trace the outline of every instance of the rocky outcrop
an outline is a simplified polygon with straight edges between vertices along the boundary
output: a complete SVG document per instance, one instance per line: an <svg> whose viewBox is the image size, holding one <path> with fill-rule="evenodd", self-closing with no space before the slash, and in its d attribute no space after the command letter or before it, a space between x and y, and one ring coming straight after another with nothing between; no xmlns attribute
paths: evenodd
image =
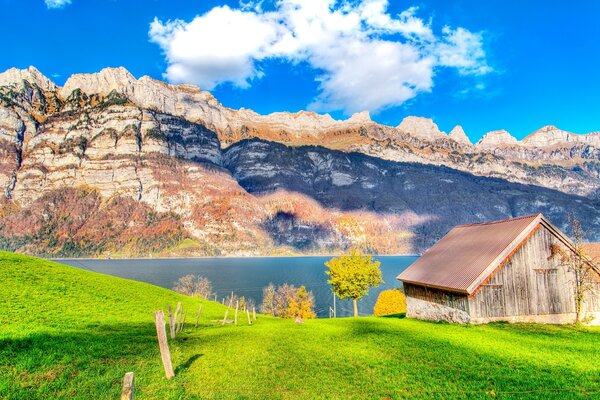
<svg viewBox="0 0 600 400"><path fill-rule="evenodd" d="M476 144L479 148L488 149L493 149L505 146L513 146L519 144L518 140L505 130L497 130L486 133Z"/></svg>
<svg viewBox="0 0 600 400"><path fill-rule="evenodd" d="M50 92L52 91L56 91L57 87L51 80L46 77L38 70L35 67L31 66L27 69L23 69L11 68L0 74L0 86L11 86L18 90L33 84L38 86L42 90Z"/></svg>
<svg viewBox="0 0 600 400"><path fill-rule="evenodd" d="M562 130L554 126L546 126L537 130L522 140L522 143L528 146L535 147L545 147L577 143L593 145L593 146L600 147L600 133L597 132L584 135L579 135Z"/></svg>
<svg viewBox="0 0 600 400"><path fill-rule="evenodd" d="M439 129L432 119L410 116L403 119L403 121L396 128L402 131L406 132L415 137L429 141L441 138L445 136Z"/></svg>
<svg viewBox="0 0 600 400"><path fill-rule="evenodd" d="M461 144L466 145L472 145L472 143L465 133L462 127L463 126L458 125L453 128L449 134L449 138L450 138Z"/></svg>

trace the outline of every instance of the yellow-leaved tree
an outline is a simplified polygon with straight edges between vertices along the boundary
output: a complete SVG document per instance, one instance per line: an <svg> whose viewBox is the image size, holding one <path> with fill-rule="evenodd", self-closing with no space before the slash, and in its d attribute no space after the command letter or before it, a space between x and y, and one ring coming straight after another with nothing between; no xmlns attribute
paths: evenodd
<svg viewBox="0 0 600 400"><path fill-rule="evenodd" d="M348 253L336 258L334 258L324 263L328 268L326 274L330 276L328 283L332 285L334 293L341 299L350 298L353 300L354 312L354 316L358 316L357 300L368 294L369 289L383 283L382 275L379 261L373 261L371 255L363 255L360 251L353 249Z"/></svg>

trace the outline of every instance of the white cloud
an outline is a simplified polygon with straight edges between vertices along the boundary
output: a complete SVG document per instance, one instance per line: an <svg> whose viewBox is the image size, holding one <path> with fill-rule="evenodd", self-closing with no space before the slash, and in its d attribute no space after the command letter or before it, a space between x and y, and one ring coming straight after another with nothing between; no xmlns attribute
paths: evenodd
<svg viewBox="0 0 600 400"><path fill-rule="evenodd" d="M482 75L492 71L486 62L482 35L462 28L444 27L439 35L434 34L431 22L417 16L418 8L412 7L395 16L388 13L388 0L366 0L351 2L343 0L277 0L273 11L263 11L262 2L245 2L239 10L224 6L217 7L189 22L179 20L163 22L156 19L151 23L149 37L164 50L168 66L165 76L169 81L177 83L195 83L208 90L227 82L244 89L265 74L260 70L261 62L270 59L282 59L291 63L306 62L315 70L320 90L310 107L323 111L343 110L347 113L365 110L376 112L387 107L399 105L421 93L432 90L436 68L456 68L461 75Z"/></svg>
<svg viewBox="0 0 600 400"><path fill-rule="evenodd" d="M63 8L68 5L71 4L72 0L45 0L45 3L48 9L58 9Z"/></svg>

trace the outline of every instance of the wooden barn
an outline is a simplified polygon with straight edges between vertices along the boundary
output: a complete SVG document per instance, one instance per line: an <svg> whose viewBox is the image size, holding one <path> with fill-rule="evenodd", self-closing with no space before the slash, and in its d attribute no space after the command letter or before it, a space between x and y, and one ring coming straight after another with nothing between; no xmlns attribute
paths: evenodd
<svg viewBox="0 0 600 400"><path fill-rule="evenodd" d="M575 319L575 296L574 271L564 256L575 255L575 247L568 237L555 227L541 214L494 222L457 226L397 277L403 282L407 305L407 317L420 319L467 323L482 323L496 321L558 323L572 323ZM581 314L592 324L600 324L600 269L587 261L591 278ZM557 256L558 251L563 257Z"/></svg>

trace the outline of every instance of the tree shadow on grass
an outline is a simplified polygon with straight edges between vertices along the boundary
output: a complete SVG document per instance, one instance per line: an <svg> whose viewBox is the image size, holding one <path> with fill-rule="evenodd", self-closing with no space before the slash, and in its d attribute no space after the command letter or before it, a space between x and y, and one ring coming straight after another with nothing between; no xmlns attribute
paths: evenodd
<svg viewBox="0 0 600 400"><path fill-rule="evenodd" d="M203 356L203 354L196 354L192 356L191 356L188 360L181 364L176 367L174 371L176 375L177 375L188 369L193 363L195 361L199 358Z"/></svg>
<svg viewBox="0 0 600 400"><path fill-rule="evenodd" d="M406 317L406 313L399 313L395 314L392 314L380 316L382 318L398 319L402 319Z"/></svg>

